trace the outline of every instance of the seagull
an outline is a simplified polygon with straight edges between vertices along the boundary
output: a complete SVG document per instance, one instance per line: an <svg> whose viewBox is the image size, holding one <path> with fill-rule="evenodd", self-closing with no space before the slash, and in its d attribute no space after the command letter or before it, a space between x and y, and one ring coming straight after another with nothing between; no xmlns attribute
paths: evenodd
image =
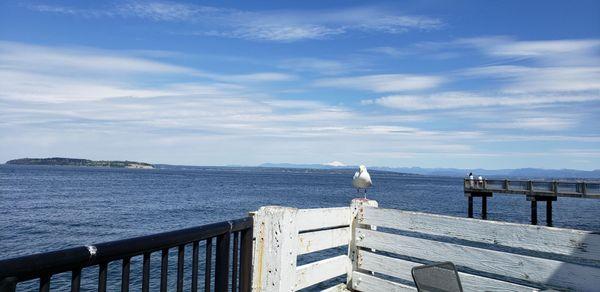
<svg viewBox="0 0 600 292"><path fill-rule="evenodd" d="M357 193L360 194L360 190L363 189L364 191L364 197L366 200L366 194L367 188L371 187L372 186L372 182L369 174L365 166L364 165L360 165L358 170L354 175L352 183L353 187L357 188Z"/></svg>

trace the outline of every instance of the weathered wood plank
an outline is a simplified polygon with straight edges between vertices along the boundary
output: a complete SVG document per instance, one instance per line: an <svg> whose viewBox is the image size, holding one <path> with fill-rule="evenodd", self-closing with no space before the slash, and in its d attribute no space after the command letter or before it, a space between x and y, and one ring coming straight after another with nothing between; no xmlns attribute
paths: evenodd
<svg viewBox="0 0 600 292"><path fill-rule="evenodd" d="M404 260L389 257L362 250L359 253L359 268L366 270L391 276L410 281L413 281L411 270L413 267L422 265L422 264ZM459 272L459 275L464 291L525 291L529 292L536 289L536 288L516 284L512 283L465 273Z"/></svg>
<svg viewBox="0 0 600 292"><path fill-rule="evenodd" d="M296 272L294 290L299 290L327 280L342 275L348 275L351 271L351 264L349 258L345 255L339 255L341 256L334 257L304 265L297 268Z"/></svg>
<svg viewBox="0 0 600 292"><path fill-rule="evenodd" d="M367 224L396 229L412 231L435 235L448 236L473 241L519 248L536 251L559 254L572 257L597 262L600 266L600 234L586 231L527 225L466 218L461 218L391 209L375 208L365 208L365 212L360 221Z"/></svg>
<svg viewBox="0 0 600 292"><path fill-rule="evenodd" d="M350 240L350 236L351 232L350 227L339 228L305 233L303 233L298 235L298 255L300 255L314 252L327 249L341 246L348 245Z"/></svg>
<svg viewBox="0 0 600 292"><path fill-rule="evenodd" d="M320 291L322 292L348 292L351 290L348 290L346 284L339 284L325 289L323 290Z"/></svg>
<svg viewBox="0 0 600 292"><path fill-rule="evenodd" d="M300 209L298 212L297 222L299 231L322 229L340 226L346 226L350 225L351 216L350 207L339 207L337 208L328 208L306 209Z"/></svg>
<svg viewBox="0 0 600 292"><path fill-rule="evenodd" d="M355 233L358 228L371 228L371 226L362 224L359 223L360 218L364 217L364 211L365 207L378 207L378 202L374 200L369 200L361 198L356 198L351 201L351 205L350 207L352 215L351 216L351 223L350 227L352 232L350 240L348 247L348 255L352 263L352 271L357 270L357 264L358 248L356 247L354 239L356 238ZM348 287L352 287L352 274L348 278L346 283Z"/></svg>
<svg viewBox="0 0 600 292"><path fill-rule="evenodd" d="M297 255L297 240L298 233L296 221L298 209L275 206L262 207L253 215L254 225L254 236L256 239L254 244L253 259L253 291L268 291L277 292L290 291L295 282Z"/></svg>
<svg viewBox="0 0 600 292"><path fill-rule="evenodd" d="M357 246L390 252L403 255L435 261L450 261L460 266L468 267L473 269L559 288L567 288L582 291L592 291L598 287L597 279L600 279L600 269L586 266L496 251L441 242L363 229L359 229L356 233L356 242Z"/></svg>
<svg viewBox="0 0 600 292"><path fill-rule="evenodd" d="M408 291L413 292L418 290L414 287L410 286L375 277L364 273L354 271L352 275L353 280L352 283L352 287L355 291L370 292L404 292Z"/></svg>

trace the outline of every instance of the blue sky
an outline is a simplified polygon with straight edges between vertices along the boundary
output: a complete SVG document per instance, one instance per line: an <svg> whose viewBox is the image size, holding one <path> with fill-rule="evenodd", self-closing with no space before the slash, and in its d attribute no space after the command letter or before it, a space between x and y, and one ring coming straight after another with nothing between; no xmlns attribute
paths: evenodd
<svg viewBox="0 0 600 292"><path fill-rule="evenodd" d="M254 165L266 162L359 164L389 166L512 168L526 167L600 169L600 1L405 1L401 2L315 1L203 1L183 2L123 1L0 1L0 161L21 157L65 156L98 159L125 159L161 163L200 165Z"/></svg>

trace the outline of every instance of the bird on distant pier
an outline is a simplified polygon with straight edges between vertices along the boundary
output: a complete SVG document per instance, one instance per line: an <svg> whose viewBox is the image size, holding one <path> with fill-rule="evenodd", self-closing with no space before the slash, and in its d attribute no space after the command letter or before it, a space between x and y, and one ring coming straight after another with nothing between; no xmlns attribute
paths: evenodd
<svg viewBox="0 0 600 292"><path fill-rule="evenodd" d="M364 190L364 197L366 200L366 192L368 187L369 189L372 185L371 177L366 168L364 165L360 165L358 170L354 175L352 182L353 187L357 188L357 193L360 194L360 189Z"/></svg>

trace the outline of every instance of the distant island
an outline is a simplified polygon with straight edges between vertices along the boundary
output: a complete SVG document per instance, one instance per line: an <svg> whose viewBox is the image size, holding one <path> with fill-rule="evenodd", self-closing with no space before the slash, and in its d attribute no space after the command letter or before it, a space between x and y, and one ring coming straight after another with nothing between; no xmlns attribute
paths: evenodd
<svg viewBox="0 0 600 292"><path fill-rule="evenodd" d="M73 166L96 167L127 168L144 169L154 169L153 165L148 163L131 161L97 161L85 159L63 158L55 157L53 158L25 158L10 160L6 162L6 164L15 165L35 165L58 166Z"/></svg>

